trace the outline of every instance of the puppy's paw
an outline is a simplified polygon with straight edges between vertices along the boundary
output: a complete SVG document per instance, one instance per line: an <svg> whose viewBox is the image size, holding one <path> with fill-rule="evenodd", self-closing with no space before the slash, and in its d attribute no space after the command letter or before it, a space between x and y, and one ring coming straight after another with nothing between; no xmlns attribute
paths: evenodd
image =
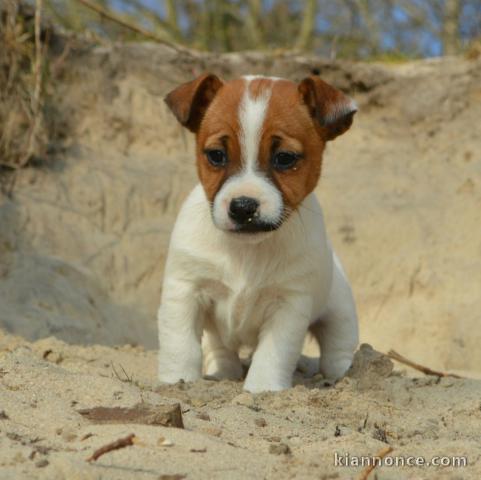
<svg viewBox="0 0 481 480"><path fill-rule="evenodd" d="M165 374L159 374L158 378L160 383L169 384L173 384L177 383L181 381L188 382L192 382L200 379L202 377L198 374L182 373L169 373Z"/></svg>
<svg viewBox="0 0 481 480"><path fill-rule="evenodd" d="M347 355L325 355L321 356L320 363L320 371L325 378L332 381L335 381L343 377L352 364L352 354Z"/></svg>
<svg viewBox="0 0 481 480"><path fill-rule="evenodd" d="M220 365L210 365L205 371L205 376L217 380L230 380L234 381L239 380L243 377L243 371L242 366L239 361L238 365L233 363L226 364L224 363Z"/></svg>
<svg viewBox="0 0 481 480"><path fill-rule="evenodd" d="M292 384L292 379L286 380L277 380L263 376L257 376L248 374L248 375L244 383L243 389L251 393L258 393L270 391L279 391L291 388Z"/></svg>
<svg viewBox="0 0 481 480"><path fill-rule="evenodd" d="M204 359L204 370L205 376L217 380L240 380L244 375L244 370L237 354L231 353L222 355L216 354L213 352L206 352Z"/></svg>
<svg viewBox="0 0 481 480"><path fill-rule="evenodd" d="M172 358L165 359L159 356L158 369L158 378L161 383L166 383L171 384L176 383L181 380L188 382L195 381L201 378L201 363L191 363L188 365L181 365L177 362L172 362Z"/></svg>

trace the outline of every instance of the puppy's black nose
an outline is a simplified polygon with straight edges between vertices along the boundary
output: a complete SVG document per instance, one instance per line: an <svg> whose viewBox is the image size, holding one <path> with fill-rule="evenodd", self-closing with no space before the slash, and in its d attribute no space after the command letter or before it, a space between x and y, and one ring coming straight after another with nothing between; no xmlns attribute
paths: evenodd
<svg viewBox="0 0 481 480"><path fill-rule="evenodd" d="M259 202L255 199L250 197L242 196L231 200L229 208L229 217L234 221L239 224L243 224L247 223L251 221L259 206Z"/></svg>

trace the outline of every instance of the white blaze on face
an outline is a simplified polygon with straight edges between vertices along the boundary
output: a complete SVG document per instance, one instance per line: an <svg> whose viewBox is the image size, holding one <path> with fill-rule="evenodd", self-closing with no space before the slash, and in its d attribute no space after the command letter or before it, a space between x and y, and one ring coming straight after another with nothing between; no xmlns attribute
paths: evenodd
<svg viewBox="0 0 481 480"><path fill-rule="evenodd" d="M249 84L251 80L246 80L246 87L244 95L239 108L239 118L240 130L239 139L241 150L242 161L245 172L254 172L257 168L257 163L262 130L270 99L271 91L266 89L255 98L252 97L249 88Z"/></svg>
<svg viewBox="0 0 481 480"><path fill-rule="evenodd" d="M254 98L251 93L249 87L250 82L261 77L247 76L245 80L245 91L239 106L239 122L240 128L238 141L239 141L241 153L242 171L228 179L217 194L214 203L213 215L215 224L221 229L234 230L236 226L229 217L228 213L231 200L238 197L250 197L256 199L260 205L257 218L259 222L270 224L280 222L283 210L282 195L274 185L259 168L258 158L264 123L271 96L271 89L267 88Z"/></svg>

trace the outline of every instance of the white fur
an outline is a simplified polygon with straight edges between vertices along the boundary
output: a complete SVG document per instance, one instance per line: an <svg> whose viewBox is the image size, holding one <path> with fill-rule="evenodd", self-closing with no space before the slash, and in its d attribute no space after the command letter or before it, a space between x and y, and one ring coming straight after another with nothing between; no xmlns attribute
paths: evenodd
<svg viewBox="0 0 481 480"><path fill-rule="evenodd" d="M192 381L202 377L202 358L204 358L204 374L220 378L240 378L242 371L238 356L238 348L244 344L254 348L252 362L243 387L250 392L285 389L291 386L293 372L300 355L306 333L310 327L323 349L319 367L327 378L340 378L349 366L358 341L357 317L350 286L326 236L322 211L315 196L310 194L279 230L266 234L238 235L220 230L213 224L203 188L199 184L191 193L181 209L172 236L166 265L161 305L158 316L160 348L159 357L159 377L162 382ZM257 237L256 243L248 241L249 237ZM201 340L205 349L202 356Z"/></svg>
<svg viewBox="0 0 481 480"><path fill-rule="evenodd" d="M249 84L251 80L246 80L246 85L243 97L239 107L240 140L241 154L243 166L246 172L251 172L256 170L259 147L264 120L268 108L271 90L267 89L259 94L257 98L252 97L249 90Z"/></svg>
<svg viewBox="0 0 481 480"><path fill-rule="evenodd" d="M237 197L245 196L255 198L259 201L260 205L257 215L259 220L268 223L279 223L284 209L281 194L268 178L258 169L258 155L264 121L268 109L271 92L268 88L255 98L250 95L249 84L257 76L245 76L245 89L238 113L240 129L239 136L239 142L241 149L242 170L238 174L233 176L225 182L216 196L213 207L213 218L217 227L226 230L234 230L235 226L229 217L228 213L231 200Z"/></svg>

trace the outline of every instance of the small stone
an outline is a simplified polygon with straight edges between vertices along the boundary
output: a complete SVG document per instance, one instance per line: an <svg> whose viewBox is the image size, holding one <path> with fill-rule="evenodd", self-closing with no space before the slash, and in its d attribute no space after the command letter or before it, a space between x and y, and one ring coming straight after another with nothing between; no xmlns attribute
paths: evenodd
<svg viewBox="0 0 481 480"><path fill-rule="evenodd" d="M392 373L394 365L390 358L383 354L375 350L368 344L362 344L357 352L355 353L352 365L346 375L358 381L358 387L360 390L364 390L372 388L379 384L379 382L386 378Z"/></svg>
<svg viewBox="0 0 481 480"><path fill-rule="evenodd" d="M254 421L255 425L259 427L266 427L267 425L267 423L265 419L261 417L260 418L256 418Z"/></svg>
<svg viewBox="0 0 481 480"><path fill-rule="evenodd" d="M207 413L201 412L196 415L196 418L201 419L199 420L209 421L211 420L209 415Z"/></svg>
<svg viewBox="0 0 481 480"><path fill-rule="evenodd" d="M158 446L169 447L174 445L174 444L171 440L167 439L166 438L161 436L161 437L158 438L157 443Z"/></svg>
<svg viewBox="0 0 481 480"><path fill-rule="evenodd" d="M233 398L234 399L230 402L235 405L241 405L249 407L251 407L255 405L254 397L251 393L245 392L244 392Z"/></svg>
<svg viewBox="0 0 481 480"><path fill-rule="evenodd" d="M35 463L35 466L38 468L43 468L49 465L49 464L48 460L45 459L41 459Z"/></svg>
<svg viewBox="0 0 481 480"><path fill-rule="evenodd" d="M47 349L49 350L44 351L42 355L43 359L56 364L60 364L64 359L64 358L61 352L55 352L51 349Z"/></svg>
<svg viewBox="0 0 481 480"><path fill-rule="evenodd" d="M292 453L288 445L283 443L277 443L279 444L274 444L270 445L269 449L269 453L279 455L284 455Z"/></svg>
<svg viewBox="0 0 481 480"><path fill-rule="evenodd" d="M221 429L216 427L212 427L208 426L201 429L202 432L212 436L219 437L222 435L222 431Z"/></svg>
<svg viewBox="0 0 481 480"><path fill-rule="evenodd" d="M64 428L61 434L61 438L65 441L67 442L71 442L77 439L77 435L74 431L73 429L66 427L68 428Z"/></svg>
<svg viewBox="0 0 481 480"><path fill-rule="evenodd" d="M389 443L387 439L387 433L385 429L376 424L374 424L374 431L372 435L373 438L380 441L385 443Z"/></svg>

